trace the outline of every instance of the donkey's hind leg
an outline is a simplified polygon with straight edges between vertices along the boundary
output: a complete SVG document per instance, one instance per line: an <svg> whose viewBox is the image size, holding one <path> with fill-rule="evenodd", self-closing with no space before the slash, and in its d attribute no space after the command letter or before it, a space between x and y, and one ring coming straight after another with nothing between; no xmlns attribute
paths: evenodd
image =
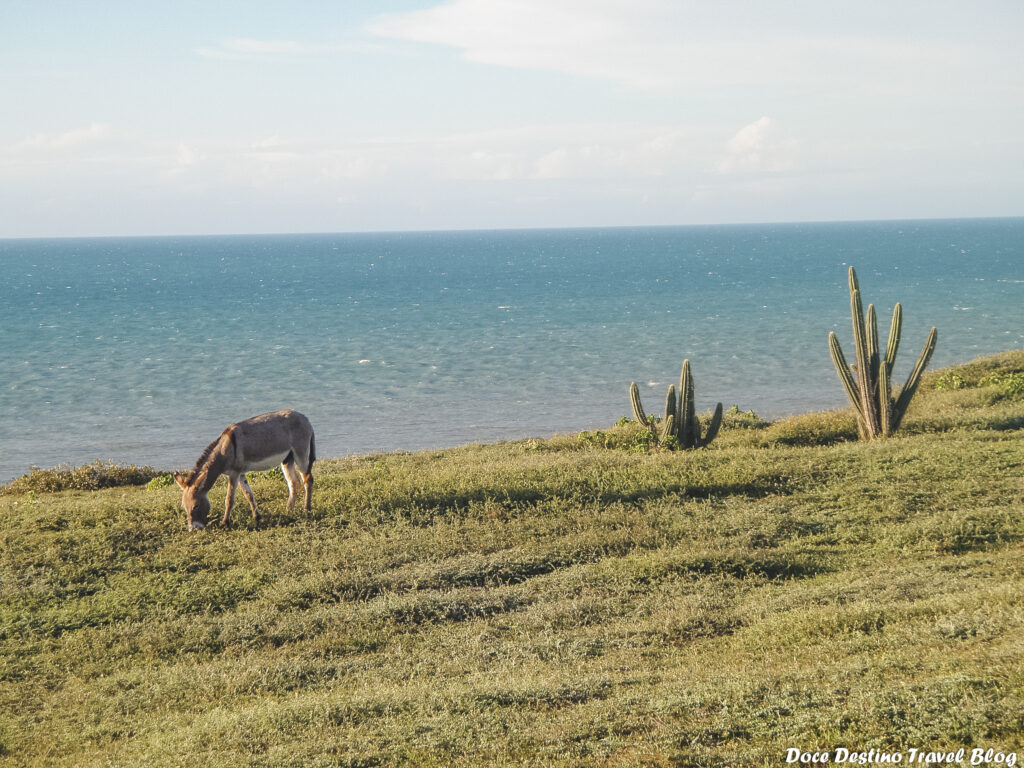
<svg viewBox="0 0 1024 768"><path fill-rule="evenodd" d="M289 511L293 510L296 500L296 490L301 481L299 473L294 461L290 462L286 462L281 463L281 468L288 487L288 495L287 508Z"/></svg>
<svg viewBox="0 0 1024 768"><path fill-rule="evenodd" d="M302 476L305 494L305 511L311 511L311 504L313 485L314 484L313 477L311 472L305 472Z"/></svg>
<svg viewBox="0 0 1024 768"><path fill-rule="evenodd" d="M311 458L308 463L307 468L301 475L305 493L304 507L307 512L311 511L311 503L314 480L313 481L312 470L313 461Z"/></svg>
<svg viewBox="0 0 1024 768"><path fill-rule="evenodd" d="M300 477L305 493L304 507L307 512L311 511L311 504L313 485L312 468L316 459L314 438L310 434L308 449L300 446L295 449L293 470L296 476L295 480L290 487L297 488Z"/></svg>
<svg viewBox="0 0 1024 768"><path fill-rule="evenodd" d="M243 492L251 508L254 522L259 520L259 514L253 493L247 481L246 475L242 473L239 478L239 482Z"/></svg>

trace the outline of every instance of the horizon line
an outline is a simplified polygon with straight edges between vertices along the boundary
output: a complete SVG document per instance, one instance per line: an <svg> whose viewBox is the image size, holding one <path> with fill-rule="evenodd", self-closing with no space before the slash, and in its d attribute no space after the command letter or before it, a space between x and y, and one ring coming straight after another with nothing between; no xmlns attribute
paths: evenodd
<svg viewBox="0 0 1024 768"><path fill-rule="evenodd" d="M464 233L548 232L580 230L673 229L720 227L784 226L921 222L1011 220L1024 218L1024 214L1012 215L935 217L930 216L898 218L829 219L741 221L710 223L666 224L576 225L546 226L425 228L362 230L336 230L224 232L161 233L151 234L55 235L0 236L0 242L40 240L166 239L179 238L217 238L369 235Z"/></svg>

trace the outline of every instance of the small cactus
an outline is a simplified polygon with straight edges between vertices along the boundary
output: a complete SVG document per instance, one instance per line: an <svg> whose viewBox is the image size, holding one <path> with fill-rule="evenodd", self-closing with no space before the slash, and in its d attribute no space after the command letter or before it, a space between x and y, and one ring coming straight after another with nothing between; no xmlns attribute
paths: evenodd
<svg viewBox="0 0 1024 768"><path fill-rule="evenodd" d="M848 366L834 331L829 333L829 346L832 359L843 385L856 413L859 434L864 439L891 435L899 427L937 343L937 329L933 326L913 370L897 396L893 396L891 380L892 371L900 341L902 322L902 308L898 302L894 308L887 347L882 358L879 346L876 315L873 304L868 306L866 316L863 310L859 285L854 268L849 268L849 283L856 361L855 370Z"/></svg>
<svg viewBox="0 0 1024 768"><path fill-rule="evenodd" d="M660 423L645 413L640 398L639 389L635 381L630 384L630 395L634 416L639 423L650 431L654 443L686 450L705 447L716 437L723 419L723 403L718 403L715 412L704 431L695 410L694 386L688 358L683 363L678 393L674 385L670 385L666 398L665 416Z"/></svg>

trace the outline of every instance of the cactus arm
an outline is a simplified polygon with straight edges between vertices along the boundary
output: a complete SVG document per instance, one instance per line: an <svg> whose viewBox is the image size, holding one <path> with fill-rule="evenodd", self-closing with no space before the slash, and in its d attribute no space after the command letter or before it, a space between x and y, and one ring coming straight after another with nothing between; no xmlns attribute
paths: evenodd
<svg viewBox="0 0 1024 768"><path fill-rule="evenodd" d="M723 420L723 404L719 402L710 422L705 435L700 442L700 447L706 447L717 435Z"/></svg>
<svg viewBox="0 0 1024 768"><path fill-rule="evenodd" d="M886 360L882 360L879 366L878 375L878 399L881 434L885 436L890 436L894 428L892 424L893 402L891 397L890 366Z"/></svg>
<svg viewBox="0 0 1024 768"><path fill-rule="evenodd" d="M902 326L902 308L900 303L896 303L894 307L886 351L885 362L888 368L890 378L899 346Z"/></svg>
<svg viewBox="0 0 1024 768"><path fill-rule="evenodd" d="M846 361L835 333L830 331L828 340L831 357L840 379L844 387L853 407L859 411L860 401L860 395L852 373Z"/></svg>
<svg viewBox="0 0 1024 768"><path fill-rule="evenodd" d="M674 414L667 416L664 422L661 437L663 442L669 437L675 435L676 418Z"/></svg>
<svg viewBox="0 0 1024 768"><path fill-rule="evenodd" d="M657 428L653 418L648 417L643 408L640 398L639 389L636 383L632 382L630 388L630 395L634 416L638 422L647 429L650 433L654 442L657 443L659 439Z"/></svg>
<svg viewBox="0 0 1024 768"><path fill-rule="evenodd" d="M880 363L878 375L879 389L878 398L882 435L889 436L897 429L894 420L894 403L892 395L892 373L900 341L902 325L902 309L901 304L897 302L894 307L889 333L885 357Z"/></svg>
<svg viewBox="0 0 1024 768"><path fill-rule="evenodd" d="M689 418L691 426L691 431L688 437L688 443L690 447L696 447L700 444L701 426L696 411L695 403L696 403L694 391L695 387L694 378L691 373L688 380Z"/></svg>
<svg viewBox="0 0 1024 768"><path fill-rule="evenodd" d="M870 366L865 335L865 321L859 286L854 268L850 266L849 279L853 333L854 337L860 400L859 409L863 416L869 435L874 436L878 434L879 428L876 411L871 395Z"/></svg>
<svg viewBox="0 0 1024 768"><path fill-rule="evenodd" d="M868 388L867 373L866 344L864 338L864 319L859 286L854 268L851 266L849 270L849 279L851 310L855 357L859 400L858 409L866 419L867 413L864 406L866 392Z"/></svg>
<svg viewBox="0 0 1024 768"><path fill-rule="evenodd" d="M866 312L865 323L865 336L867 347L866 351L868 360L869 370L869 379L872 383L877 382L878 369L880 364L879 345L879 338L877 324L876 312L873 304L869 304ZM872 391L871 395L876 394Z"/></svg>
<svg viewBox="0 0 1024 768"><path fill-rule="evenodd" d="M873 304L869 304L866 312L865 327L866 350L868 361L868 379L871 388L867 395L873 411L870 415L872 423L876 423L878 427L877 434L885 435L889 433L884 425L888 418L884 413L888 408L888 395L882 396L882 385L880 377L880 370L885 364L880 355L879 339L876 312Z"/></svg>
<svg viewBox="0 0 1024 768"><path fill-rule="evenodd" d="M638 385L633 381L630 386L630 397L634 416L637 422L646 427L650 428L650 423L641 403Z"/></svg>
<svg viewBox="0 0 1024 768"><path fill-rule="evenodd" d="M866 426L860 406L861 402L860 396L855 379L846 361L837 338L834 332L829 333L829 346L832 359L840 379L843 384L856 416L859 434L863 437L867 437Z"/></svg>
<svg viewBox="0 0 1024 768"><path fill-rule="evenodd" d="M677 416L676 411L676 393L674 385L670 385L666 396L665 407L665 419L664 434L666 437L676 433Z"/></svg>
<svg viewBox="0 0 1024 768"><path fill-rule="evenodd" d="M861 401L857 383L849 366L846 361L837 338L834 332L829 333L829 345L832 359L840 379L851 403L855 416L859 437L866 440L870 437L861 407Z"/></svg>
<svg viewBox="0 0 1024 768"><path fill-rule="evenodd" d="M685 359L682 366L680 382L680 423L677 430L681 447L690 448L694 446L693 437L695 416L694 389L689 360Z"/></svg>
<svg viewBox="0 0 1024 768"><path fill-rule="evenodd" d="M921 377L931 358L937 343L937 329L932 327L924 346L911 373L908 378L893 408L893 429L897 429L901 422L911 399L920 383Z"/></svg>

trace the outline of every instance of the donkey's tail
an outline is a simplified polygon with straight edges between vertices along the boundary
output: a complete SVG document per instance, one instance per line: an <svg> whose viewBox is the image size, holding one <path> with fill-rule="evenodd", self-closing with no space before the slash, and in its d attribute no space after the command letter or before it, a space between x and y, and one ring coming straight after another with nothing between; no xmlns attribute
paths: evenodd
<svg viewBox="0 0 1024 768"><path fill-rule="evenodd" d="M311 470L313 464L316 459L315 442L315 435L311 434L310 438L309 457L309 468L307 471Z"/></svg>

